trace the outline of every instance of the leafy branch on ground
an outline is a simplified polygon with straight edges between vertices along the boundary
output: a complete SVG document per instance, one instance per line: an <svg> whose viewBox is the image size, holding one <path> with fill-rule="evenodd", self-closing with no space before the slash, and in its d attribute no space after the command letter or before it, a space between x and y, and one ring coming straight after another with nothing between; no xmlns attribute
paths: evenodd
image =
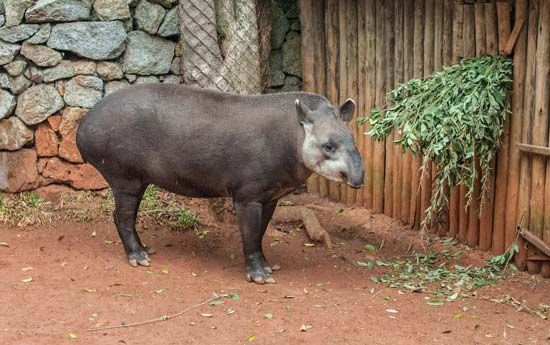
<svg viewBox="0 0 550 345"><path fill-rule="evenodd" d="M63 193L59 203L44 202L36 192L25 192L7 195L0 194L0 224L14 226L43 225L54 221L69 220L85 222L102 219L111 218L115 206L111 190L86 191ZM197 229L201 223L198 215L187 209L177 200L177 196L151 185L145 191L137 218L139 223L150 222L176 230Z"/></svg>
<svg viewBox="0 0 550 345"><path fill-rule="evenodd" d="M453 251L452 246L458 243L455 239L438 240L447 247L440 252L432 248L428 253L416 253L413 259L388 261L382 260L376 260L377 266L386 267L391 271L371 278L372 282L384 284L392 288L396 288L411 292L428 292L443 300L453 301L460 297L467 297L483 286L491 286L497 284L505 275L508 267L514 267L510 262L514 254L518 252L518 245L514 243L507 251L502 254L488 259L486 265L481 267L470 266L466 267L456 264L452 260L459 258L461 254L461 250Z"/></svg>
<svg viewBox="0 0 550 345"><path fill-rule="evenodd" d="M376 108L371 109L371 117L358 119L361 123L369 122L372 128L367 134L378 140L385 140L395 129L400 137L393 143L401 145L404 151L408 150L423 157L421 169L423 179L431 160L437 166L432 188L431 205L425 210L426 216L423 227L429 226L433 214L440 214L448 205L448 194L451 188L458 185L464 185L467 189L467 205L471 203L476 179L481 172L481 203L489 187L489 177L491 173L491 165L499 146L505 119L510 110L508 94L511 84L512 62L509 57L495 57L485 56L462 60L459 64L447 67L423 79L414 79L388 93L386 98L388 107L382 110Z"/></svg>

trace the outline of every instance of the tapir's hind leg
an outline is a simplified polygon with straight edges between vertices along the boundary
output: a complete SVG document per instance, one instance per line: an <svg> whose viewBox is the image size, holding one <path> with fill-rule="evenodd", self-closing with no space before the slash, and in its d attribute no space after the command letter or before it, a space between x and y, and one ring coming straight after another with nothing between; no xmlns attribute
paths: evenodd
<svg viewBox="0 0 550 345"><path fill-rule="evenodd" d="M130 265L135 266L141 265L146 266L150 266L150 261L147 247L143 245L135 229L135 225L137 214L142 197L147 185L138 180L128 180L115 183L110 183L113 193L115 201L115 210L113 214L116 227L123 244Z"/></svg>
<svg viewBox="0 0 550 345"><path fill-rule="evenodd" d="M281 268L277 265L271 266L267 261L264 255L261 242L269 223L271 220L276 207L279 200L275 200L271 202L263 205L262 204L261 227L261 236L259 240L260 242L261 259L263 263L264 270L268 273L273 273L271 272L276 271Z"/></svg>

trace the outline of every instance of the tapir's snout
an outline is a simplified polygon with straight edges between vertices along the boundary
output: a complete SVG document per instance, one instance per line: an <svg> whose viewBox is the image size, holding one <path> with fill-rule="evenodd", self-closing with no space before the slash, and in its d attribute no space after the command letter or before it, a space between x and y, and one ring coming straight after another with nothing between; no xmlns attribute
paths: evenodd
<svg viewBox="0 0 550 345"><path fill-rule="evenodd" d="M365 173L363 160L357 151L351 153L351 158L348 164L348 173L341 174L342 178L346 181L347 185L353 188L358 189L363 187L364 183L364 177Z"/></svg>

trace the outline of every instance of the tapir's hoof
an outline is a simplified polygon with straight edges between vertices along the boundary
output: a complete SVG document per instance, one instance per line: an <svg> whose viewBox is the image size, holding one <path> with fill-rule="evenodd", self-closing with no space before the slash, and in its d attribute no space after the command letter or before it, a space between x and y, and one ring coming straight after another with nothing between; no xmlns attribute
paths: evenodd
<svg viewBox="0 0 550 345"><path fill-rule="evenodd" d="M139 265L148 267L150 264L151 260L148 255L148 251L146 249L142 249L133 253L128 254L128 261L131 266L136 267Z"/></svg>
<svg viewBox="0 0 550 345"><path fill-rule="evenodd" d="M274 284L276 283L275 279L271 277L268 273L257 270L247 270L247 281L256 283L257 284Z"/></svg>

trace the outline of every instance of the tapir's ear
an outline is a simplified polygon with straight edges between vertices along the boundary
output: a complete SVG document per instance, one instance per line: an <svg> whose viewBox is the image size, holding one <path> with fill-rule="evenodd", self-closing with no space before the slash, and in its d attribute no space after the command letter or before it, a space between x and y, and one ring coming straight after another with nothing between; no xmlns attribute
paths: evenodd
<svg viewBox="0 0 550 345"><path fill-rule="evenodd" d="M355 111L356 105L353 99L349 98L340 106L340 111L342 120L347 123L351 121L353 117L353 115Z"/></svg>
<svg viewBox="0 0 550 345"><path fill-rule="evenodd" d="M304 104L298 99L296 99L295 103L297 111L298 116L300 123L310 123L312 122L310 114L311 114L311 110Z"/></svg>

